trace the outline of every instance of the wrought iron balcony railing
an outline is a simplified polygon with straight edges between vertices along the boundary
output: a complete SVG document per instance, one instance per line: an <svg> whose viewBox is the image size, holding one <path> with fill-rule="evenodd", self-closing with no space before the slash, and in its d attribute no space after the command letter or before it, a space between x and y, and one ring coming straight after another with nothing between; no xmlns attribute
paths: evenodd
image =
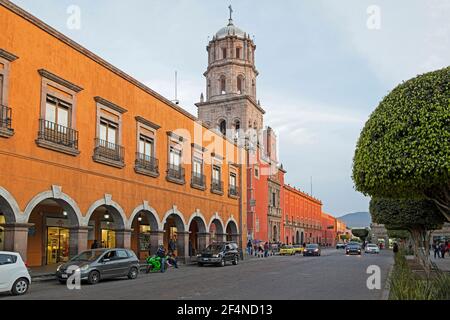
<svg viewBox="0 0 450 320"><path fill-rule="evenodd" d="M234 185L230 185L229 188L229 196L238 197L239 195L239 189L238 187Z"/></svg>
<svg viewBox="0 0 450 320"><path fill-rule="evenodd" d="M214 179L213 179L211 183L211 191L219 193L223 193L223 181L218 180Z"/></svg>
<svg viewBox="0 0 450 320"><path fill-rule="evenodd" d="M100 139L96 138L95 141L94 157L97 158L102 158L113 161L118 162L123 162L124 160L124 149L122 146Z"/></svg>
<svg viewBox="0 0 450 320"><path fill-rule="evenodd" d="M3 129L12 130L11 126L12 124L12 109L6 106L0 105L0 129Z"/></svg>
<svg viewBox="0 0 450 320"><path fill-rule="evenodd" d="M138 169L149 172L149 173L158 174L159 172L159 160L153 157L140 153L136 152L135 168Z"/></svg>
<svg viewBox="0 0 450 320"><path fill-rule="evenodd" d="M206 186L206 179L205 175L194 172L192 172L191 181L191 185L194 186L200 187L202 188Z"/></svg>
<svg viewBox="0 0 450 320"><path fill-rule="evenodd" d="M39 119L39 127L38 140L42 140L56 144L62 146L74 149L78 149L78 131L68 127L63 126L58 124L44 119Z"/></svg>
<svg viewBox="0 0 450 320"><path fill-rule="evenodd" d="M178 165L173 165L175 164L168 163L167 166L167 178L169 179L173 179L181 181L184 181L185 179L185 169L182 167Z"/></svg>

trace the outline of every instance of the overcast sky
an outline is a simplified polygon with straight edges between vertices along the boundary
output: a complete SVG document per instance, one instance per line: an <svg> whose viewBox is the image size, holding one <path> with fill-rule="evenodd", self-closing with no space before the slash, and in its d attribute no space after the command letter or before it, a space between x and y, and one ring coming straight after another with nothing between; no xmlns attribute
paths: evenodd
<svg viewBox="0 0 450 320"><path fill-rule="evenodd" d="M14 0L14 2L89 49L170 99L174 98L174 70L179 71L179 97L182 107L197 116L195 104L205 89L204 71L207 65L206 46L210 37L228 22L228 5L233 4L235 25L254 36L257 47L256 62L260 74L257 84L258 98L266 110L265 123L278 132L280 159L288 173L287 182L310 193L310 177L313 176L313 194L324 202L323 210L337 216L356 211L368 211L368 199L355 192L351 178L352 157L359 133L368 117L385 95L397 84L418 74L450 65L450 0L403 1L359 0L336 1L270 0L158 0L38 0ZM81 29L69 29L67 9L72 5L80 7Z"/></svg>

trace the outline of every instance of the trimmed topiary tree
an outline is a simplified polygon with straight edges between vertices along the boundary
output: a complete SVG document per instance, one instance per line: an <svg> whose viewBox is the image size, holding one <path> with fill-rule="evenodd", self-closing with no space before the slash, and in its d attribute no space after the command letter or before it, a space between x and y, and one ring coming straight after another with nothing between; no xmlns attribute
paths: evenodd
<svg viewBox="0 0 450 320"><path fill-rule="evenodd" d="M353 235L354 236L360 238L363 243L364 243L369 234L369 230L365 228L353 228L351 231Z"/></svg>
<svg viewBox="0 0 450 320"><path fill-rule="evenodd" d="M361 133L354 156L352 177L357 190L373 197L416 199L428 199L434 202L442 214L450 221L450 66L440 70L424 74L401 84L385 97L370 117Z"/></svg>
<svg viewBox="0 0 450 320"><path fill-rule="evenodd" d="M442 228L446 219L440 212L432 201L426 200L383 199L377 198L372 198L370 205L370 211L372 219L375 223L384 224L387 230L407 230L410 234L413 241L414 253L428 272L432 266L429 259L429 250L431 231Z"/></svg>

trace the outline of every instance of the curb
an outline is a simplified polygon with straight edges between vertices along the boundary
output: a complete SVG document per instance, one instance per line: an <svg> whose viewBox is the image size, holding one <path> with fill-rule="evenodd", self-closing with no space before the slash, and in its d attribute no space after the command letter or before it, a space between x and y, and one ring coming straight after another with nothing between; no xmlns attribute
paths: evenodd
<svg viewBox="0 0 450 320"><path fill-rule="evenodd" d="M390 289L389 282L393 271L394 265L392 265L389 270L386 280L385 285L382 291L380 300L389 300Z"/></svg>

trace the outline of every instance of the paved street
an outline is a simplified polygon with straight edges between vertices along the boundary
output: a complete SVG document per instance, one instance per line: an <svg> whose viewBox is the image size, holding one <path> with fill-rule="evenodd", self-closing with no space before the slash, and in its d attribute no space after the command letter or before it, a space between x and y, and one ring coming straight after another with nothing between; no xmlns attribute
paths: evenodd
<svg viewBox="0 0 450 320"><path fill-rule="evenodd" d="M109 280L94 286L84 285L80 291L69 291L65 286L55 282L43 282L33 284L29 293L23 297L12 297L1 294L0 299L140 299L193 299L197 300L216 299L224 300L231 299L261 299L266 300L289 299L381 299L382 290L368 290L366 286L367 277L366 270L369 265L378 265L382 272L382 289L393 260L391 251L384 251L379 255L347 256L341 251L330 249L322 251L322 257L307 257L299 256L259 258L246 259L237 266L228 265L223 268L212 267L182 266L179 270L171 269L164 274L141 274L137 280Z"/></svg>

